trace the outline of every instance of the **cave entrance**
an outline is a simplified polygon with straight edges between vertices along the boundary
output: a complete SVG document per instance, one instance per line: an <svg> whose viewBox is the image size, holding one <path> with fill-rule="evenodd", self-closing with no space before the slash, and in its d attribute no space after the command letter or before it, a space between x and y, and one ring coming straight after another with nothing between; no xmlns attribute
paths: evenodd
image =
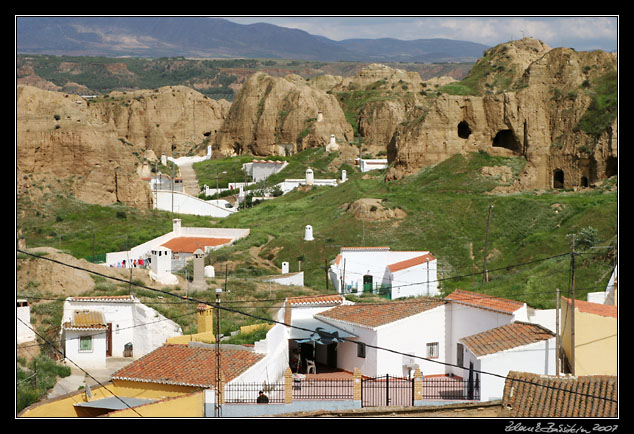
<svg viewBox="0 0 634 434"><path fill-rule="evenodd" d="M457 132L459 137L463 139L467 139L470 135L471 134L471 130L467 122L463 121L462 121L458 124L457 128Z"/></svg>
<svg viewBox="0 0 634 434"><path fill-rule="evenodd" d="M582 176L581 179L580 183L581 187L588 187L589 183L588 178L586 176Z"/></svg>
<svg viewBox="0 0 634 434"><path fill-rule="evenodd" d="M614 157L608 157L606 163L606 169L605 173L608 178L618 174L618 159Z"/></svg>
<svg viewBox="0 0 634 434"><path fill-rule="evenodd" d="M553 177L553 187L559 189L563 189L564 187L564 174L563 170L557 168L554 172Z"/></svg>
<svg viewBox="0 0 634 434"><path fill-rule="evenodd" d="M517 139L515 135L512 130L500 130L496 135L493 141L493 147L500 147L508 149L516 153L521 154L521 150L522 148L520 143Z"/></svg>

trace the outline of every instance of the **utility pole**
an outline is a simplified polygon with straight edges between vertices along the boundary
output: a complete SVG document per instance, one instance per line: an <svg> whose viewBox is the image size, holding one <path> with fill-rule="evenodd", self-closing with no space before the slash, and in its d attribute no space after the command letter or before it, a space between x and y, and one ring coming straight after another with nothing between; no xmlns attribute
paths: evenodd
<svg viewBox="0 0 634 434"><path fill-rule="evenodd" d="M326 288L327 292L329 291L328 276L328 263L327 259L324 259L325 263L324 271L325 271Z"/></svg>
<svg viewBox="0 0 634 434"><path fill-rule="evenodd" d="M493 203L489 206L488 217L485 244L484 256L483 277L483 283L489 282L488 281L488 274L486 264L488 252L488 244L489 234L491 215L493 207Z"/></svg>
<svg viewBox="0 0 634 434"><path fill-rule="evenodd" d="M215 413L215 417L221 417L221 393L220 389L221 385L220 368L220 316L220 296L222 292L222 288L217 288L216 291L216 392Z"/></svg>
<svg viewBox="0 0 634 434"><path fill-rule="evenodd" d="M555 329L555 373L558 378L559 376L559 288L557 288L557 296L555 312L555 324L556 322Z"/></svg>
<svg viewBox="0 0 634 434"><path fill-rule="evenodd" d="M571 278L572 282L571 307L572 316L571 317L571 360L570 364L572 377L575 375L575 250L576 236L574 233L572 239L571 264Z"/></svg>

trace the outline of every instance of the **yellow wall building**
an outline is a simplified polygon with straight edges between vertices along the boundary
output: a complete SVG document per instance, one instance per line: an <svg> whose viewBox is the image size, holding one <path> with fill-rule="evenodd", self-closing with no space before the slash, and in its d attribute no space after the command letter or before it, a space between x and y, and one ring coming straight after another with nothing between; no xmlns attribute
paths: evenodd
<svg viewBox="0 0 634 434"><path fill-rule="evenodd" d="M575 300L574 325L574 376L597 375L617 375L618 366L617 311L617 306L587 302L580 300ZM572 300L562 297L561 310L561 344L569 369L573 358L572 349Z"/></svg>

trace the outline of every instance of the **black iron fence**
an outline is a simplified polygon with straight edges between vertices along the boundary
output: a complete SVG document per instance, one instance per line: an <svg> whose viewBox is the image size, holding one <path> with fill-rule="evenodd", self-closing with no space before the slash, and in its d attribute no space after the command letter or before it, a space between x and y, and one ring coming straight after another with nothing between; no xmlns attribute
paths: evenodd
<svg viewBox="0 0 634 434"><path fill-rule="evenodd" d="M224 392L225 390L224 403L285 403L285 386L284 382L279 382L270 384L264 383L233 383L225 385Z"/></svg>
<svg viewBox="0 0 634 434"><path fill-rule="evenodd" d="M352 400L354 396L353 392L354 388L352 379L306 379L298 381L294 381L292 387L293 391L292 395L294 400L307 400L311 399L334 400Z"/></svg>
<svg viewBox="0 0 634 434"><path fill-rule="evenodd" d="M361 383L361 407L392 406L413 406L416 399L415 378L396 377L387 375L373 378L362 378ZM294 378L291 387L293 400L354 400L354 379L302 379ZM478 379L471 381L453 377L433 377L421 379L420 400L480 400L480 387ZM225 385L224 403L285 403L285 382L269 383L233 383Z"/></svg>
<svg viewBox="0 0 634 434"><path fill-rule="evenodd" d="M380 377L368 378L362 379L361 392L361 403L362 407L392 406L410 406L414 404L414 378L393 377L386 375Z"/></svg>

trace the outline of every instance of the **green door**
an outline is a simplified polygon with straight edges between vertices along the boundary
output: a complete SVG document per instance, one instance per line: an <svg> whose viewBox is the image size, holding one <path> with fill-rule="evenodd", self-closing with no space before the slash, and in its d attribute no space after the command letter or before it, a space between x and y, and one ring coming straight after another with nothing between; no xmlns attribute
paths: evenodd
<svg viewBox="0 0 634 434"><path fill-rule="evenodd" d="M373 286L373 280L372 275L364 275L363 278L363 291L366 292L372 292Z"/></svg>

